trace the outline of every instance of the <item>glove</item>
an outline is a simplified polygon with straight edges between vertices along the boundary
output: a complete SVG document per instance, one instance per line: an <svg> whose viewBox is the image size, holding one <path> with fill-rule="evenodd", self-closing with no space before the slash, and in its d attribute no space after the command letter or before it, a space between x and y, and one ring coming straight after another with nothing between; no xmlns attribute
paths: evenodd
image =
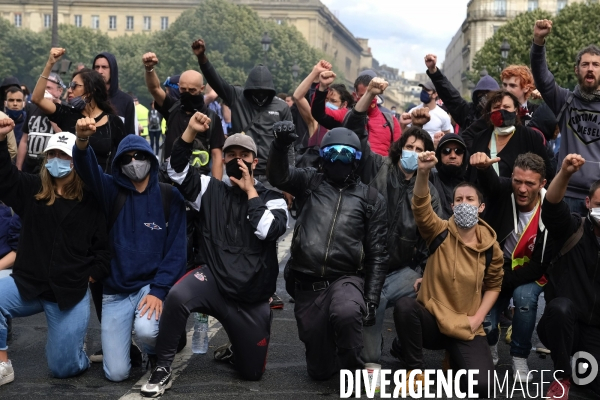
<svg viewBox="0 0 600 400"><path fill-rule="evenodd" d="M295 125L290 121L282 121L276 122L273 126L273 132L275 139L276 146L282 149L286 148L295 142L298 138L295 132Z"/></svg>
<svg viewBox="0 0 600 400"><path fill-rule="evenodd" d="M376 320L376 313L377 305L374 303L366 301L366 313L364 314L362 318L364 327L372 326L375 324Z"/></svg>

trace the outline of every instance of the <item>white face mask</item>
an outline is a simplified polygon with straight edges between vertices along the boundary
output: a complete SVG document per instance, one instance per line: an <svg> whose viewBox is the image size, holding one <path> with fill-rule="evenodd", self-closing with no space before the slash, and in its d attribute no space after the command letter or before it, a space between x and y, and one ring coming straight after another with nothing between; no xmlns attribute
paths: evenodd
<svg viewBox="0 0 600 400"><path fill-rule="evenodd" d="M596 223L600 224L600 208L593 208L591 209L590 210L590 215L596 222Z"/></svg>
<svg viewBox="0 0 600 400"><path fill-rule="evenodd" d="M495 127L494 129L494 133L499 136L506 136L512 134L515 130L516 129L515 126L510 126L506 127Z"/></svg>

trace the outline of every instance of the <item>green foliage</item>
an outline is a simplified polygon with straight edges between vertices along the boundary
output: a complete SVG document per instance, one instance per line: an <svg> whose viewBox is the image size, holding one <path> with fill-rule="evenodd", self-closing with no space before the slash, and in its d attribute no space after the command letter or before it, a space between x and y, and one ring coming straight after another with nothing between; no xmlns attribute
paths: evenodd
<svg viewBox="0 0 600 400"><path fill-rule="evenodd" d="M500 49L502 42L505 37L510 45L510 50L506 65L515 64L530 65L529 53L533 37L533 28L536 20L543 19L551 19L553 23L553 29L547 40L546 46L549 69L553 73L558 84L572 89L576 84L576 77L573 71L574 61L579 50L590 44L600 44L600 4L574 3L564 8L553 18L549 12L538 9L532 12L527 12L519 15L513 20L499 28L495 35L489 39L476 55L473 62L474 82L478 80L478 72L485 67L490 75L499 81L501 61Z"/></svg>
<svg viewBox="0 0 600 400"><path fill-rule="evenodd" d="M119 80L122 91L135 93L143 104L148 105L151 99L144 82L144 70L141 60L143 54L150 51L156 53L159 60L156 70L162 83L168 76L179 74L188 69L200 69L191 49L191 43L200 37L206 41L208 58L222 76L232 84L243 85L251 68L264 62L261 39L265 31L273 39L267 55L267 64L273 75L276 90L291 93L299 82L309 73L318 60L326 58L322 53L310 47L299 31L294 26L262 20L256 12L247 7L217 0L201 1L197 8L184 12L167 30L148 34L127 35L114 38L96 30L65 25L59 26L59 46L66 49L65 57L73 62L73 66L82 61L88 68L97 54L106 50L116 56L119 68ZM13 75L32 89L48 57L51 37L50 29L37 34L29 30L15 27L7 20L0 18L0 50L4 56L0 58L0 78ZM298 63L300 70L298 77L294 82L291 70L294 63ZM344 76L337 71L339 79L343 82ZM70 76L65 76L65 81L70 81Z"/></svg>

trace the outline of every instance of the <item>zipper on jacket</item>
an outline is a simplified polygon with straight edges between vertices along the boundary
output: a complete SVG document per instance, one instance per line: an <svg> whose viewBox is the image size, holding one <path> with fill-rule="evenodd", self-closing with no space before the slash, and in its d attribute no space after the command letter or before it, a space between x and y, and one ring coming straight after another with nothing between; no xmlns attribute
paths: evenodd
<svg viewBox="0 0 600 400"><path fill-rule="evenodd" d="M596 291L594 289L594 299L592 305L592 309L591 309L588 323L590 323L591 324L593 316L596 303L597 295ZM592 282L593 286L596 282L596 278L598 270L600 263L600 250L597 255L597 261L596 265Z"/></svg>
<svg viewBox="0 0 600 400"><path fill-rule="evenodd" d="M326 264L328 256L329 250L330 245L338 213L341 202L343 189L339 189L340 192L338 201L331 228L328 240L326 252L323 265L322 268L322 277L324 277L325 273Z"/></svg>

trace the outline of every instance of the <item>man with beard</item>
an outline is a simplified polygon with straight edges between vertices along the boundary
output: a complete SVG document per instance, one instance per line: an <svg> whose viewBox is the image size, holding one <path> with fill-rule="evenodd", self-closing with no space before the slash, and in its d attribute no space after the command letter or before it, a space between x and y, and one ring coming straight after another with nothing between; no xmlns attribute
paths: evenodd
<svg viewBox="0 0 600 400"><path fill-rule="evenodd" d="M148 89L155 101L155 108L167 120L167 129L165 136L163 159L168 159L171 155L173 144L183 133L187 129L191 116L196 112L200 112L212 119L208 130L204 131L197 135L194 144L195 150L210 152L210 159L201 159L200 174L206 174L211 173L216 179L221 180L223 175L223 155L222 151L225 139L221 119L217 114L205 105L203 91L205 87L202 74L193 70L187 70L180 75L178 86L181 99L177 100L167 94L160 86L160 82L154 68L158 63L158 57L150 52L143 55L142 60L146 70L145 79ZM209 168L209 160L212 160L212 168Z"/></svg>
<svg viewBox="0 0 600 400"><path fill-rule="evenodd" d="M326 380L341 369L360 370L365 366L360 354L363 348L363 326L374 325L382 287L388 266L386 208L385 198L374 189L362 183L356 173L361 157L361 142L353 131L342 127L331 129L322 139L320 152L323 174L312 168L296 168L289 165L287 157L288 149L297 138L293 124L289 122L275 123L275 138L271 145L267 168L268 179L273 185L294 195L302 211L297 219L292 240L290 259L286 267L286 288L295 300L294 311L300 339L305 345L308 376L316 380Z"/></svg>
<svg viewBox="0 0 600 400"><path fill-rule="evenodd" d="M532 71L536 85L544 100L556 115L560 129L561 137L561 144L558 156L559 162L569 154L576 153L588 160L595 160L600 152L600 127L598 123L598 114L600 110L600 48L595 45L590 45L581 50L576 56L575 71L578 83L573 92L556 84L553 74L548 70L545 51L545 39L550 33L552 29L552 20L537 20L534 27L534 38L530 52ZM587 163L582 166L579 172L570 179L564 199L572 211L584 216L587 212L584 200L592 183L600 178L600 170L597 163Z"/></svg>

